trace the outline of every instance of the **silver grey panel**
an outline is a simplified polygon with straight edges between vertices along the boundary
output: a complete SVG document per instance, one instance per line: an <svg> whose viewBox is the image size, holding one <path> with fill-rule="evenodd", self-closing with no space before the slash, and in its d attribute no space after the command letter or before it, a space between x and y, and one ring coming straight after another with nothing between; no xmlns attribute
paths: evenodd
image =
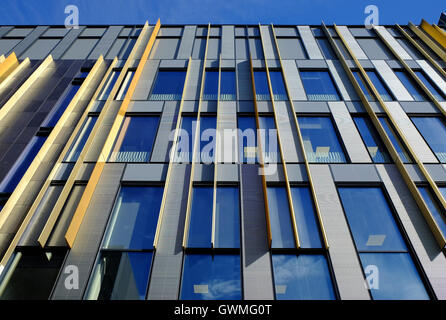
<svg viewBox="0 0 446 320"><path fill-rule="evenodd" d="M97 43L99 39L90 39L88 38L84 39L78 38L65 53L62 57L61 59L86 59Z"/></svg>
<svg viewBox="0 0 446 320"><path fill-rule="evenodd" d="M275 105L277 121L277 129L280 137L280 141L283 153L283 158L284 162L303 162L304 159L298 136L294 118L290 103L286 101L276 101Z"/></svg>
<svg viewBox="0 0 446 320"><path fill-rule="evenodd" d="M234 53L235 45L234 30L234 26L222 26L222 59L234 59L235 57Z"/></svg>
<svg viewBox="0 0 446 320"><path fill-rule="evenodd" d="M283 70L283 75L287 84L289 91L291 101L292 100L308 100L305 93L296 64L294 60L282 60Z"/></svg>
<svg viewBox="0 0 446 320"><path fill-rule="evenodd" d="M350 48L353 52L357 59L368 59L367 55L364 52L361 48L358 43L350 32L346 26L338 26L339 31L340 33L344 38Z"/></svg>
<svg viewBox="0 0 446 320"><path fill-rule="evenodd" d="M158 60L148 60L144 66L140 79L137 83L135 90L132 97L133 100L146 100L148 97L154 81L156 76L156 72L160 61Z"/></svg>
<svg viewBox="0 0 446 320"><path fill-rule="evenodd" d="M176 54L179 46L180 40L180 38L157 38L155 41L154 45L150 53L149 59L174 59L176 58Z"/></svg>
<svg viewBox="0 0 446 320"><path fill-rule="evenodd" d="M339 63L338 61L326 60L329 70L340 93L344 101L345 100L352 100L350 97L349 92L346 88L344 84L344 83L348 84L350 91L350 93L353 88L348 78L344 72L339 75L338 70L342 72L339 68ZM336 65L336 67L334 63L338 64Z"/></svg>
<svg viewBox="0 0 446 320"><path fill-rule="evenodd" d="M446 82L442 78L429 64L426 60L416 60L419 65L431 80L439 87L442 92L446 95Z"/></svg>
<svg viewBox="0 0 446 320"><path fill-rule="evenodd" d="M192 56L192 51L195 37L196 27L197 26L185 26L178 51L177 58L180 59L187 59Z"/></svg>
<svg viewBox="0 0 446 320"><path fill-rule="evenodd" d="M400 57L405 60L412 60L412 58L404 49L399 43L388 31L385 27L381 26L374 26L374 28L389 44L395 51L398 55Z"/></svg>
<svg viewBox="0 0 446 320"><path fill-rule="evenodd" d="M374 164L331 164L330 167L333 177L334 181L339 182L381 182L380 178Z"/></svg>
<svg viewBox="0 0 446 320"><path fill-rule="evenodd" d="M398 78L393 71L384 60L372 60L372 62L378 72L397 100L406 101L413 101L413 98Z"/></svg>
<svg viewBox="0 0 446 320"><path fill-rule="evenodd" d="M275 45L273 35L271 30L269 26L262 25L264 26L260 26L260 33L263 45L263 47L265 55L265 59L278 59L277 53L275 49Z"/></svg>
<svg viewBox="0 0 446 320"><path fill-rule="evenodd" d="M237 60L236 65L237 87L237 96L238 100L253 100L252 78L251 80L250 62L247 60L242 60L244 61Z"/></svg>
<svg viewBox="0 0 446 320"><path fill-rule="evenodd" d="M306 59L306 54L302 45L300 38L278 38L277 41L279 47L280 55L282 59Z"/></svg>
<svg viewBox="0 0 446 320"><path fill-rule="evenodd" d="M165 181L168 167L168 164L158 164L160 163L152 164L142 164L130 163L127 164L121 181L126 182L158 182Z"/></svg>
<svg viewBox="0 0 446 320"><path fill-rule="evenodd" d="M301 37L307 52L310 59L324 59L324 58L315 39L311 30L309 26L298 26L299 33Z"/></svg>
<svg viewBox="0 0 446 320"><path fill-rule="evenodd" d="M184 94L184 100L199 100L200 91L200 87L202 74L203 62L199 60L191 60L188 69L188 78L185 89Z"/></svg>
<svg viewBox="0 0 446 320"><path fill-rule="evenodd" d="M219 163L217 166L217 181L222 182L238 182L239 180L239 169L237 164L229 164Z"/></svg>
<svg viewBox="0 0 446 320"><path fill-rule="evenodd" d="M110 49L117 38L119 34L123 27L121 26L110 26L105 33L101 38L96 46L88 58L89 59L94 59L94 60L98 59L101 55L105 56Z"/></svg>
<svg viewBox="0 0 446 320"><path fill-rule="evenodd" d="M217 138L217 161L227 163L234 163L238 161L237 134L237 114L236 101L220 101L217 112L217 125L218 131Z"/></svg>

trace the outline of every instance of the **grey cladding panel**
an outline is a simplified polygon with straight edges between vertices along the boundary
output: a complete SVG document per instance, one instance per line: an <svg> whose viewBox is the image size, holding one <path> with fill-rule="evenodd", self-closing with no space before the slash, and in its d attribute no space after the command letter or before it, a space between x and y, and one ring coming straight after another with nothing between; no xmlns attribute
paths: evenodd
<svg viewBox="0 0 446 320"><path fill-rule="evenodd" d="M187 59L192 56L192 51L195 37L196 27L197 26L185 26L179 47L177 57L179 59Z"/></svg>
<svg viewBox="0 0 446 320"><path fill-rule="evenodd" d="M160 182L165 180L168 168L168 164L127 164L121 181L132 182Z"/></svg>
<svg viewBox="0 0 446 320"><path fill-rule="evenodd" d="M91 54L90 53L89 59L98 59L100 55L101 55L105 56L109 50L112 46L114 42L117 38L119 34L122 29L122 26L110 26L105 33L101 38Z"/></svg>
<svg viewBox="0 0 446 320"><path fill-rule="evenodd" d="M150 53L149 59L174 59L176 58L176 54L179 46L180 40L180 38L159 38L157 39L156 39L153 47Z"/></svg>
<svg viewBox="0 0 446 320"><path fill-rule="evenodd" d="M381 180L373 164L332 164L330 166L334 181L339 182L380 182Z"/></svg>
<svg viewBox="0 0 446 320"><path fill-rule="evenodd" d="M41 60L45 59L51 51L60 41L59 39L39 39L31 45L20 57L21 59L28 58L32 59Z"/></svg>
<svg viewBox="0 0 446 320"><path fill-rule="evenodd" d="M235 47L234 38L234 26L222 26L222 59L233 59L235 58L234 53L234 45Z"/></svg>
<svg viewBox="0 0 446 320"><path fill-rule="evenodd" d="M65 53L62 57L62 59L86 59L98 41L98 39L90 39L86 38L88 39L77 39Z"/></svg>
<svg viewBox="0 0 446 320"><path fill-rule="evenodd" d="M203 62L199 60L191 60L188 69L188 78L186 82L184 97L185 100L199 100L200 88L202 72Z"/></svg>
<svg viewBox="0 0 446 320"><path fill-rule="evenodd" d="M178 119L178 115L180 104L180 102L176 101L166 101L165 104L162 115L161 116L157 134L153 148L151 158L151 162L169 162L169 157L172 146L174 133Z"/></svg>
<svg viewBox="0 0 446 320"><path fill-rule="evenodd" d="M239 100L253 100L253 94L251 74L250 67L250 62L246 60L242 61L237 60L236 64L237 86L237 96Z"/></svg>

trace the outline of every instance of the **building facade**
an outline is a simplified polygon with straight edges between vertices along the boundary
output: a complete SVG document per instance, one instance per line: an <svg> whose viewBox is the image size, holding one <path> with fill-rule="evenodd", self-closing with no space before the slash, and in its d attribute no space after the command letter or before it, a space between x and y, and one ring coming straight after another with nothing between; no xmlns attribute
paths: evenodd
<svg viewBox="0 0 446 320"><path fill-rule="evenodd" d="M58 26L1 26L0 34L0 299L87 299L212 300L337 299L342 300L419 299L446 300L446 29L422 21L420 25L357 26L317 25L163 25L159 22L142 26L82 26L70 29Z"/></svg>

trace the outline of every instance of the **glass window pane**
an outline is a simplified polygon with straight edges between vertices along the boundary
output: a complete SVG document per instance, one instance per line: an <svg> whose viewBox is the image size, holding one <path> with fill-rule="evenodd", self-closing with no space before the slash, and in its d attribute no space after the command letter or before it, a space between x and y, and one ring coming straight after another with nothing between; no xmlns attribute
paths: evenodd
<svg viewBox="0 0 446 320"><path fill-rule="evenodd" d="M434 197L431 191L426 187L418 187L418 189L429 209L429 210L438 226L442 233L442 234L446 236L446 221L441 209ZM444 197L445 195L446 188L439 188L443 195Z"/></svg>
<svg viewBox="0 0 446 320"><path fill-rule="evenodd" d="M383 101L392 101L394 100L390 92L379 77L378 76L375 71L366 71L367 74L371 81L373 85L377 90L381 97Z"/></svg>
<svg viewBox="0 0 446 320"><path fill-rule="evenodd" d="M268 206L270 219L272 241L271 246L273 248L295 248L295 242L293 229L291 220L290 211L286 190L284 187L267 187Z"/></svg>
<svg viewBox="0 0 446 320"><path fill-rule="evenodd" d="M185 71L176 71L160 70L156 78L149 100L181 100L183 89L186 73Z"/></svg>
<svg viewBox="0 0 446 320"><path fill-rule="evenodd" d="M436 85L431 82L431 80L426 77L422 71L414 71L415 73L418 77L423 83L435 98L439 101L445 101L445 97L444 96L440 91Z"/></svg>
<svg viewBox="0 0 446 320"><path fill-rule="evenodd" d="M120 133L115 142L114 148L110 156L109 161L116 162L148 162L150 159L151 152L158 126L159 117L155 116L149 117L126 117L121 128Z"/></svg>
<svg viewBox="0 0 446 320"><path fill-rule="evenodd" d="M340 98L336 88L330 75L327 71L300 71L301 77L307 96L309 101L335 101L340 100Z"/></svg>
<svg viewBox="0 0 446 320"><path fill-rule="evenodd" d="M411 117L411 118L415 125L422 135L426 141L441 163L446 163L446 128L444 123L441 118L437 117Z"/></svg>
<svg viewBox="0 0 446 320"><path fill-rule="evenodd" d="M217 190L215 219L215 248L240 248L240 226L239 191L238 187L218 187Z"/></svg>
<svg viewBox="0 0 446 320"><path fill-rule="evenodd" d="M352 60L352 58L348 51L342 42L340 38L334 38L334 40L336 44L344 58L344 59L348 60Z"/></svg>
<svg viewBox="0 0 446 320"><path fill-rule="evenodd" d="M308 255L302 254L297 256L289 254L282 255L274 254L272 257L273 264L276 299L281 300L332 300L336 299L331 278L330 273L326 259L323 255Z"/></svg>
<svg viewBox="0 0 446 320"><path fill-rule="evenodd" d="M109 222L106 237L105 236L103 247L109 249L130 249L137 250L153 248L153 244L163 192L163 187L144 187L122 186L115 202L114 209Z"/></svg>
<svg viewBox="0 0 446 320"><path fill-rule="evenodd" d="M274 119L273 117L263 116L259 118L260 140L262 149L263 159L265 163L276 163L280 162L280 158L278 141L277 132Z"/></svg>
<svg viewBox="0 0 446 320"><path fill-rule="evenodd" d="M103 251L92 277L87 296L87 300L144 300L146 295L150 269L152 260L152 252L123 252Z"/></svg>
<svg viewBox="0 0 446 320"><path fill-rule="evenodd" d="M340 196L344 209L358 251L406 251L407 248L395 222L390 208L380 187L364 187L346 188L342 187L338 188Z"/></svg>
<svg viewBox="0 0 446 320"><path fill-rule="evenodd" d="M353 119L363 140L372 159L374 163L391 163L391 158L386 149L384 144L381 139L377 131L373 126L372 122L368 118L362 117L353 117Z"/></svg>
<svg viewBox="0 0 446 320"><path fill-rule="evenodd" d="M190 220L187 247L200 247L209 248L211 247L212 227L213 194L213 187L194 187L192 191L192 203L190 215Z"/></svg>
<svg viewBox="0 0 446 320"><path fill-rule="evenodd" d="M177 162L192 162L193 147L194 139L196 128L196 117L190 117L192 116L185 117L183 116L181 120L181 128L178 136L177 149L176 147L175 160Z"/></svg>
<svg viewBox="0 0 446 320"><path fill-rule="evenodd" d="M390 124L387 118L380 117L379 120L380 122L387 134L398 154L400 158L403 163L411 163L410 157L405 148L400 141Z"/></svg>
<svg viewBox="0 0 446 320"><path fill-rule="evenodd" d="M361 89L365 96L368 101L376 101L375 97L374 96L371 91L370 91L368 86L366 86L365 82L363 79L363 78L358 71L353 71L353 74Z"/></svg>
<svg viewBox="0 0 446 320"><path fill-rule="evenodd" d="M197 156L197 160L200 159L201 163L205 163L209 164L214 162L215 149L216 137L216 117L210 116L200 117L200 149L199 151L200 153L198 158Z"/></svg>
<svg viewBox="0 0 446 320"><path fill-rule="evenodd" d="M322 246L319 229L312 197L309 188L305 187L291 187L291 193L298 232L300 246L303 248L321 248Z"/></svg>
<svg viewBox="0 0 446 320"><path fill-rule="evenodd" d="M309 162L326 163L342 163L347 162L333 125L331 119L327 117L299 117L298 120L304 144L305 151Z"/></svg>
<svg viewBox="0 0 446 320"><path fill-rule="evenodd" d="M84 123L81 128L78 134L70 147L70 148L65 157L64 161L69 162L75 162L77 161L92 130L97 120L97 116L89 116Z"/></svg>
<svg viewBox="0 0 446 320"><path fill-rule="evenodd" d="M371 266L377 270L377 278L378 283L377 287L371 286L371 292L373 299L378 300L428 300L429 296L420 278L412 259L408 253L360 253L360 257L364 270L367 276L367 266Z"/></svg>
<svg viewBox="0 0 446 320"><path fill-rule="evenodd" d="M238 138L239 154L239 159L240 163L256 163L257 147L257 140L256 121L254 117L238 117L239 139Z"/></svg>
<svg viewBox="0 0 446 320"><path fill-rule="evenodd" d="M185 300L241 300L241 282L240 259L239 255L233 255L221 254L217 255L195 254L186 254L184 262L181 295L180 299Z"/></svg>
<svg viewBox="0 0 446 320"><path fill-rule="evenodd" d="M221 76L220 74L221 79L220 90L220 100L223 101L229 101L236 100L236 76L234 71L230 70L221 70Z"/></svg>
<svg viewBox="0 0 446 320"><path fill-rule="evenodd" d="M205 80L203 96L203 100L217 100L218 90L219 71L215 71L207 70L205 74Z"/></svg>
<svg viewBox="0 0 446 320"><path fill-rule="evenodd" d="M63 114L75 95L81 86L72 84L70 88L61 101L53 110L47 118L42 125L42 126L49 127L53 127L56 125L60 118Z"/></svg>
<svg viewBox="0 0 446 320"><path fill-rule="evenodd" d="M265 71L254 71L255 88L256 94L256 99L259 101L270 100L270 95L267 76Z"/></svg>
<svg viewBox="0 0 446 320"><path fill-rule="evenodd" d="M410 92L413 97L415 101L427 101L426 96L425 94L414 80L410 78L409 77L407 73L403 71L395 71L395 73L402 83L406 89Z"/></svg>
<svg viewBox="0 0 446 320"><path fill-rule="evenodd" d="M337 57L330 44L326 38L317 38L317 41L322 52L326 60L337 60Z"/></svg>
<svg viewBox="0 0 446 320"><path fill-rule="evenodd" d="M37 154L44 143L47 137L43 136L34 136L31 140L12 167L0 185L0 193L12 193L20 181Z"/></svg>
<svg viewBox="0 0 446 320"><path fill-rule="evenodd" d="M118 92L115 99L118 100L123 100L132 80L134 73L134 71L128 71Z"/></svg>
<svg viewBox="0 0 446 320"><path fill-rule="evenodd" d="M283 101L288 100L288 98L283 79L281 71L270 71L270 76L271 82L274 98L274 100L279 101Z"/></svg>

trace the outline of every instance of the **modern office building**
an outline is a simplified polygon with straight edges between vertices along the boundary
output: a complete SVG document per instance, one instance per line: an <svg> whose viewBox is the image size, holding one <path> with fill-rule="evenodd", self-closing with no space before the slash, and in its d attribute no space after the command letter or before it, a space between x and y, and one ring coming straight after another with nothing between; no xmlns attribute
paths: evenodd
<svg viewBox="0 0 446 320"><path fill-rule="evenodd" d="M429 23L381 26L293 25L163 25L159 22L142 26L82 26L70 29L60 26L1 26L0 36L0 299L167 299L290 300L309 299L369 300L374 299L446 299L446 29Z"/></svg>

